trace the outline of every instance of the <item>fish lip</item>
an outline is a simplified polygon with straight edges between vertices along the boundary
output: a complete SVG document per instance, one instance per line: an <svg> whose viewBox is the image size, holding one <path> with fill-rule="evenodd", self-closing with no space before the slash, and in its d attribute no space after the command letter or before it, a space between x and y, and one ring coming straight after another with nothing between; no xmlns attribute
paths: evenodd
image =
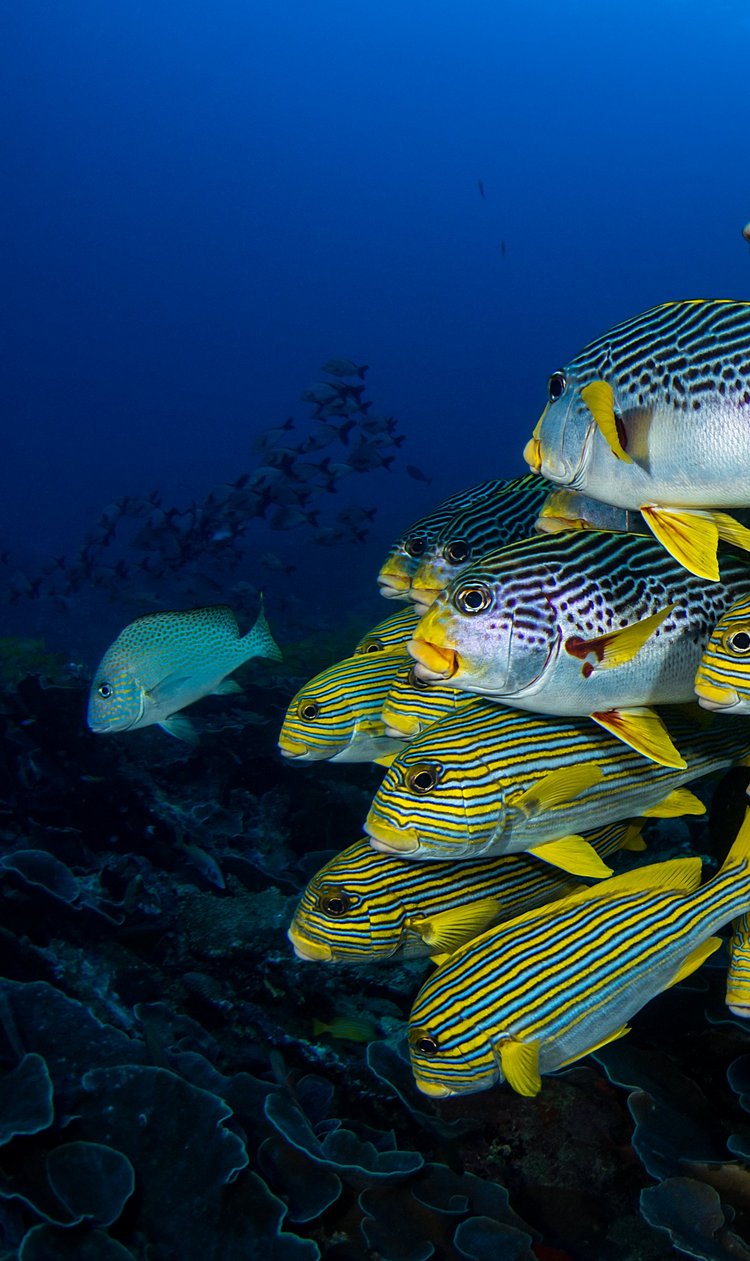
<svg viewBox="0 0 750 1261"><path fill-rule="evenodd" d="M420 728L419 719L409 715L393 715L384 708L381 713L381 718L385 726L385 734L393 738L402 738L410 739L419 734Z"/></svg>
<svg viewBox="0 0 750 1261"><path fill-rule="evenodd" d="M416 1085L420 1092L432 1098L445 1098L455 1095L459 1092L453 1090L446 1086L435 1083L429 1082L414 1073L414 1080Z"/></svg>
<svg viewBox="0 0 750 1261"><path fill-rule="evenodd" d="M364 826L372 847L380 852L401 854L415 852L419 847L419 837L415 830L408 828L398 830L387 825L371 820L369 814Z"/></svg>
<svg viewBox="0 0 750 1261"><path fill-rule="evenodd" d="M417 677L426 681L439 680L444 681L454 677L460 668L460 660L458 652L453 649L440 647L430 642L414 636L407 644L407 651L417 664L416 669ZM444 663L441 670L440 662Z"/></svg>
<svg viewBox="0 0 750 1261"><path fill-rule="evenodd" d="M377 580L381 595L386 599L401 600L408 599L410 590L410 578L395 575L379 575Z"/></svg>
<svg viewBox="0 0 750 1261"><path fill-rule="evenodd" d="M287 935L294 949L295 955L302 960L318 962L330 962L334 956L330 945L317 942L307 937L293 926L290 926Z"/></svg>
<svg viewBox="0 0 750 1261"><path fill-rule="evenodd" d="M301 758L309 754L310 750L308 745L297 741L279 738L278 742L278 746L282 756L290 759Z"/></svg>
<svg viewBox="0 0 750 1261"><path fill-rule="evenodd" d="M408 594L410 601L414 604L416 609L425 612L431 608L435 601L445 588L445 585L438 587L412 585Z"/></svg>
<svg viewBox="0 0 750 1261"><path fill-rule="evenodd" d="M710 711L720 711L734 708L740 704L740 698L738 693L735 689L721 687L696 680L694 687L698 700L699 705L703 708Z"/></svg>

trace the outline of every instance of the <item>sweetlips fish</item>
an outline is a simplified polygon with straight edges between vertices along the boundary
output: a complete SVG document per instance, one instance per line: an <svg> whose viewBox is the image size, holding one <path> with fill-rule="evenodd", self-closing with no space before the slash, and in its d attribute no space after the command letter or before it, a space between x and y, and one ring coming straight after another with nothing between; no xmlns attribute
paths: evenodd
<svg viewBox="0 0 750 1261"><path fill-rule="evenodd" d="M432 542L425 549L412 575L408 597L421 611L425 611L444 588L475 560L490 551L527 537L533 532L536 521L550 490L550 486L538 477L530 474L520 478L498 481L484 497L456 511L437 532Z"/></svg>
<svg viewBox="0 0 750 1261"><path fill-rule="evenodd" d="M678 768L685 765L652 705L690 701L703 648L718 617L749 589L750 559L734 553L722 558L724 580L710 584L686 570L651 536L600 531L583 531L534 537L488 554L470 567L442 593L418 625L409 646L419 676L507 704L544 713L588 716L650 759Z"/></svg>
<svg viewBox="0 0 750 1261"><path fill-rule="evenodd" d="M378 574L378 582L381 595L388 599L401 600L408 599L412 576L424 554L431 545L441 526L450 520L456 512L474 503L480 502L499 485L503 484L494 479L486 481L456 493L440 503L433 511L414 522L393 544Z"/></svg>
<svg viewBox="0 0 750 1261"><path fill-rule="evenodd" d="M279 736L279 747L283 755L291 760L308 762L312 761L355 762L375 761L387 765L406 743L403 738L388 735L381 717L382 704L391 687L394 675L405 658L404 648L399 652L382 652L349 657L324 670L301 688L289 705Z"/></svg>
<svg viewBox="0 0 750 1261"><path fill-rule="evenodd" d="M600 336L548 379L548 403L523 454L532 469L554 483L626 509L638 510L666 549L695 574L714 581L718 579L717 549L719 538L750 550L750 532L719 509L750 504L750 304L731 300L697 300L664 303L622 323Z"/></svg>
<svg viewBox="0 0 750 1261"><path fill-rule="evenodd" d="M726 1004L733 1014L743 1018L750 1018L750 915L743 913L734 922L729 948L730 961L727 974L726 993Z"/></svg>
<svg viewBox="0 0 750 1261"><path fill-rule="evenodd" d="M130 623L109 647L96 670L89 694L87 721L92 731L99 733L131 731L155 724L178 738L191 742L196 740L191 722L177 713L205 695L239 692L239 684L226 677L251 658L260 656L278 662L282 653L273 639L262 606L255 625L242 637L234 613L225 604L187 610L147 614Z"/></svg>
<svg viewBox="0 0 750 1261"><path fill-rule="evenodd" d="M734 715L750 715L750 597L735 602L718 620L703 653L695 678L695 689L700 705L706 709L725 711Z"/></svg>
<svg viewBox="0 0 750 1261"><path fill-rule="evenodd" d="M580 884L524 853L461 863L451 862L416 863L375 851L365 838L346 848L315 875L304 891L287 934L299 959L350 962L431 956L436 962L493 924L574 891ZM621 848L644 849L639 822L627 820L611 824L587 834L586 840L603 860Z"/></svg>
<svg viewBox="0 0 750 1261"><path fill-rule="evenodd" d="M750 816L746 818L720 872L700 887L701 861L697 856L646 865L501 924L460 947L423 985L411 1011L408 1036L411 1062L418 1089L434 1098L481 1091L505 1080L520 1095L535 1096L541 1088L541 1077L628 1033L628 1021L654 996L692 974L722 944L715 931L750 907Z"/></svg>
<svg viewBox="0 0 750 1261"><path fill-rule="evenodd" d="M383 701L381 717L388 734L402 737L408 740L414 738L432 724L452 712L465 698L464 694L449 686L443 686L423 681L417 677L415 663L408 657L395 673L391 686Z"/></svg>
<svg viewBox="0 0 750 1261"><path fill-rule="evenodd" d="M689 767L681 770L644 762L635 751L604 730L579 718L547 717L500 707L479 698L467 698L454 714L439 721L411 742L389 767L375 795L364 826L374 848L412 860L471 859L526 851L572 874L597 878L612 873L580 835L594 827L637 816L662 818L705 813L705 807L685 785L750 756L750 734L742 724L718 720L703 726L680 708L664 710L667 729L685 750Z"/></svg>
<svg viewBox="0 0 750 1261"><path fill-rule="evenodd" d="M419 612L410 607L398 611L375 625L354 647L352 655L356 656L396 650L402 654L420 618Z"/></svg>

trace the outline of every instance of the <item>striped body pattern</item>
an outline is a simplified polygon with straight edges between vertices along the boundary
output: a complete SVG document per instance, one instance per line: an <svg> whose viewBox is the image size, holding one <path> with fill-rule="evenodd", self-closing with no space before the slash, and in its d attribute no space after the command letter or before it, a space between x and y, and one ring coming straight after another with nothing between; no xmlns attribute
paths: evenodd
<svg viewBox="0 0 750 1261"><path fill-rule="evenodd" d="M726 1004L733 1013L744 1018L750 1017L750 915L742 914L734 921L729 950L730 956L726 989Z"/></svg>
<svg viewBox="0 0 750 1261"><path fill-rule="evenodd" d="M411 607L398 611L380 622L358 641L351 655L356 656L394 650L404 650L419 620L419 612Z"/></svg>
<svg viewBox="0 0 750 1261"><path fill-rule="evenodd" d="M405 658L404 649L361 654L344 659L317 675L296 694L289 706L279 737L279 746L284 756L302 761L327 760L341 762L370 761L400 751L404 746L404 740L386 735L381 713L383 702L390 689L395 674Z"/></svg>
<svg viewBox="0 0 750 1261"><path fill-rule="evenodd" d="M654 996L695 969L721 943L712 933L750 906L750 878L745 827L740 853L735 846L722 870L699 889L700 859L690 858L643 867L483 933L460 949L429 978L415 1001L410 1018L409 1039L413 1070L420 1089L434 1097L482 1090L506 1078L519 1093L534 1095L541 1086L540 1076L573 1061L627 1031L626 1022Z"/></svg>
<svg viewBox="0 0 750 1261"><path fill-rule="evenodd" d="M414 864L403 859L374 851L366 837L347 848L318 872L304 891L288 934L300 958L324 961L361 961L426 956L436 953L443 943L442 939L461 930L466 909L481 903L486 925L510 918L573 891L579 883L528 855L512 855L466 863L444 862ZM612 824L586 836L602 859L616 852L630 836L638 836L638 827L629 821ZM472 936L473 921L469 919L468 931Z"/></svg>
<svg viewBox="0 0 750 1261"><path fill-rule="evenodd" d="M714 628L704 652L695 677L695 689L701 705L706 709L728 711L733 714L750 715L750 598L738 600L720 617Z"/></svg>
<svg viewBox="0 0 750 1261"><path fill-rule="evenodd" d="M738 552L722 556L723 581L710 583L687 571L651 536L600 531L584 531L529 539L491 553L467 569L439 598L417 626L410 649L429 679L442 668L420 649L423 643L448 654L442 673L451 686L517 706L554 714L588 714L620 707L688 701L693 698L695 671L716 620L749 587L750 563ZM666 615L637 649L612 662L606 648L615 644L617 631L665 611Z"/></svg>
<svg viewBox="0 0 750 1261"><path fill-rule="evenodd" d="M750 503L750 303L727 300L666 302L620 324L594 340L550 379L550 400L525 454L533 468L551 481L621 507L638 509L645 504L704 507L742 506ZM617 458L581 392L597 381L610 387L619 448L626 456Z"/></svg>
<svg viewBox="0 0 750 1261"><path fill-rule="evenodd" d="M414 522L392 546L379 572L378 581L380 592L385 598L402 600L407 598L413 575L427 549L431 547L438 532L459 511L485 499L498 484L497 479L485 481L461 491L444 500L430 513Z"/></svg>
<svg viewBox="0 0 750 1261"><path fill-rule="evenodd" d="M750 732L743 732L741 724L717 721L703 729L679 710L664 712L669 731L685 753L689 768L680 770L654 764L646 767L640 754L594 724L572 718L549 718L500 707L479 698L467 698L461 707L411 742L390 765L374 799L364 827L376 848L412 859L464 859L533 850L541 852L546 844L608 823L656 811L673 791L702 776L725 768L750 752Z"/></svg>
<svg viewBox="0 0 750 1261"><path fill-rule="evenodd" d="M437 532L431 545L427 546L412 576L409 598L421 609L427 609L439 593L476 559L491 551L527 537L534 531L535 523L550 490L549 484L532 474L509 481L498 481L485 497L457 511Z"/></svg>

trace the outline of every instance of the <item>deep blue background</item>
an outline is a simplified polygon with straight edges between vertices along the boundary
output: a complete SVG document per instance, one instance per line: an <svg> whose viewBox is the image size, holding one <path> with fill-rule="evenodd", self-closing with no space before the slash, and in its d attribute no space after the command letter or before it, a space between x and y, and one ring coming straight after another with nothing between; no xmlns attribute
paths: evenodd
<svg viewBox="0 0 750 1261"><path fill-rule="evenodd" d="M464 483L526 471L520 453L545 399L547 374L607 326L665 298L750 296L750 256L739 232L750 215L747 78L750 24L744 0L612 4L451 0L273 0L146 0L22 0L0 10L0 230L2 477L0 528L14 568L77 545L86 526L117 495L160 488L167 502L184 501L252 466L251 438L291 413L305 414L297 398L332 354L369 362L368 390L376 410L395 413L409 438L393 471L350 480L353 498L380 507L372 544L356 556L363 588L373 580L383 549L405 524ZM429 487L404 475L409 460L434 479ZM329 566L330 554L311 548L309 568Z"/></svg>

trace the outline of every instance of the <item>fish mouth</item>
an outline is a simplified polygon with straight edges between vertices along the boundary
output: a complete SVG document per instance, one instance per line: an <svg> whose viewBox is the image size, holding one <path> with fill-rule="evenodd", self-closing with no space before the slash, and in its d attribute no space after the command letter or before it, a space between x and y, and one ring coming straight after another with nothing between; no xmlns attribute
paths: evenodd
<svg viewBox="0 0 750 1261"><path fill-rule="evenodd" d="M282 755L288 758L302 758L306 756L310 756L310 749L308 745L302 742L286 737L280 737L278 741L278 745Z"/></svg>
<svg viewBox="0 0 750 1261"><path fill-rule="evenodd" d="M288 930L287 936L293 947L297 957L306 961L327 962L332 961L333 953L331 947L326 944L314 941L303 934L292 926Z"/></svg>
<svg viewBox="0 0 750 1261"><path fill-rule="evenodd" d="M746 1020L750 1015L750 1004L742 1004L738 1002L729 1002L729 995L727 995L726 1004L729 1011L733 1013L733 1014Z"/></svg>
<svg viewBox="0 0 750 1261"><path fill-rule="evenodd" d="M737 691L730 688L720 687L701 679L696 679L694 687L701 707L709 711L727 709L732 708L740 704L740 698Z"/></svg>
<svg viewBox="0 0 750 1261"><path fill-rule="evenodd" d="M533 473L540 474L542 465L541 443L538 437L532 436L528 441L523 450L523 458Z"/></svg>
<svg viewBox="0 0 750 1261"><path fill-rule="evenodd" d="M459 1093L441 1084L428 1081L414 1074L415 1083L420 1092L432 1098L445 1098Z"/></svg>
<svg viewBox="0 0 750 1261"><path fill-rule="evenodd" d="M423 614L427 612L444 589L443 587L423 587L411 586L408 597L417 611Z"/></svg>
<svg viewBox="0 0 750 1261"><path fill-rule="evenodd" d="M455 676L460 666L459 656L456 650L439 646L429 641L418 638L412 638L407 645L407 650L417 664L415 672L418 678L424 681L440 680L444 681Z"/></svg>
<svg viewBox="0 0 750 1261"><path fill-rule="evenodd" d="M405 714L395 714L390 710L383 707L381 718L385 726L385 735L397 738L412 738L419 734L420 724L418 718Z"/></svg>
<svg viewBox="0 0 750 1261"><path fill-rule="evenodd" d="M377 580L381 595L386 599L399 600L404 600L409 598L409 594L411 583L408 577L396 574L380 574Z"/></svg>
<svg viewBox="0 0 750 1261"><path fill-rule="evenodd" d="M412 853L419 848L419 837L416 831L410 828L396 829L387 824L371 819L371 812L365 821L364 829L369 838L371 846L379 852L400 854L407 853Z"/></svg>

